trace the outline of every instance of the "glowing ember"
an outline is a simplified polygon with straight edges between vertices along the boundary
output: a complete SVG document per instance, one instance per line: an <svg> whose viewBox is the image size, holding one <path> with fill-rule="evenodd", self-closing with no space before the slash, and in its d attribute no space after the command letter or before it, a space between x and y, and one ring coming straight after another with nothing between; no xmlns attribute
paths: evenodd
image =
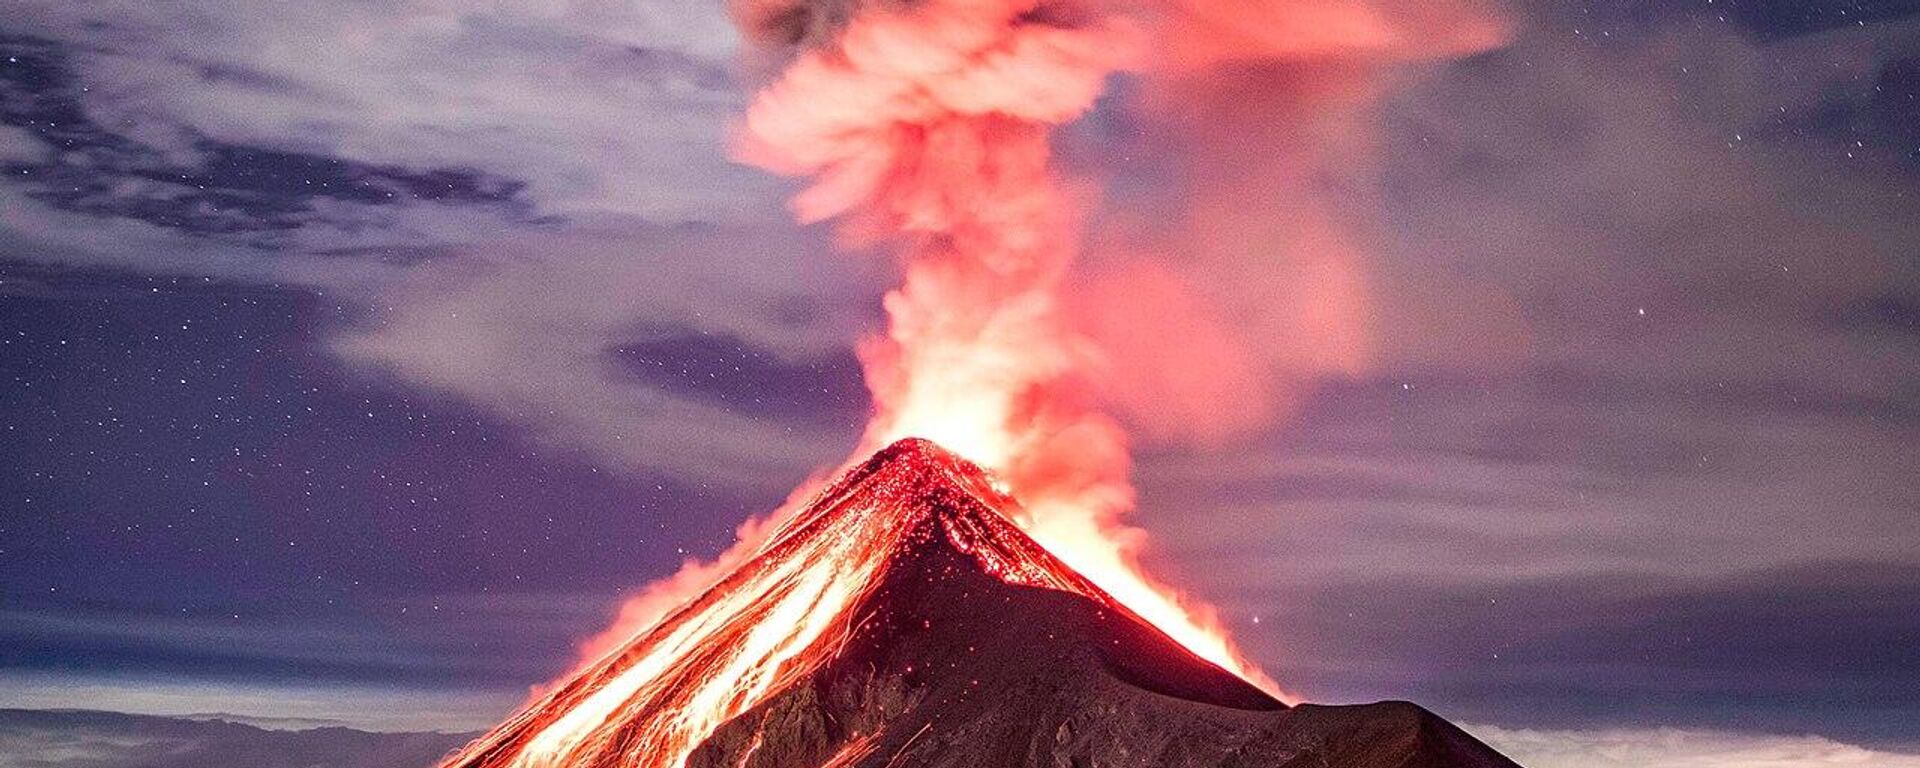
<svg viewBox="0 0 1920 768"><path fill-rule="evenodd" d="M624 768L677 768L715 729L834 657L861 618L851 610L881 579L894 557L926 537L940 536L977 562L983 571L1008 583L1077 593L1124 615L1128 609L1022 534L1003 513L1017 510L1012 500L995 491L987 475L925 441L910 440L895 444L853 470L794 516L745 565L656 627L590 667L445 763L468 768L618 765Z"/></svg>

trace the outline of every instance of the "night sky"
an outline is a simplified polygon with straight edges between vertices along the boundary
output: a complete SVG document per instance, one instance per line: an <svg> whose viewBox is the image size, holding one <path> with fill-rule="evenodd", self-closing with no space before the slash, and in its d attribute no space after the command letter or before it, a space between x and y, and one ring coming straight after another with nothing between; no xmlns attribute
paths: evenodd
<svg viewBox="0 0 1920 768"><path fill-rule="evenodd" d="M830 231L788 223L790 184L727 160L726 132L751 90L721 4L631 0L469 10L437 2L259 4L0 0L0 637L0 705L309 718L387 730L482 728L571 662L573 644L604 626L622 594L731 542L733 528L851 449L868 412L853 342L879 327L888 261L836 253ZM1818 737L1886 752L1920 751L1920 9L1896 2L1721 2L1519 3L1507 46L1410 72L1370 117L1380 144L1368 173L1328 183L1367 228L1379 352L1363 372L1293 371L1299 402L1256 429L1211 442L1138 439L1136 478L1153 571L1211 601L1273 677L1315 702L1406 698L1511 739L1678 728L1726 740ZM1151 198L1166 162L1141 135L1125 81L1061 141L1069 165L1111 178L1115 211Z"/></svg>

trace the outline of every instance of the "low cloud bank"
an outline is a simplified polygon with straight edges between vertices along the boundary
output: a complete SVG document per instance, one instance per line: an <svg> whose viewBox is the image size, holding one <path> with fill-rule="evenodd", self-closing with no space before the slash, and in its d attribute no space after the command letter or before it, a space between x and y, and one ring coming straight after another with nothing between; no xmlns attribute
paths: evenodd
<svg viewBox="0 0 1920 768"><path fill-rule="evenodd" d="M429 765L471 736L436 733L374 733L339 727L275 730L223 720L181 719L86 711L0 710L0 768L412 768Z"/></svg>
<svg viewBox="0 0 1920 768"><path fill-rule="evenodd" d="M1528 768L1813 768L1823 766L1850 766L1860 768L1920 768L1920 754L1874 750L1813 735L1775 735L1661 728L1580 731L1508 729L1490 726L1471 726L1468 730Z"/></svg>
<svg viewBox="0 0 1920 768"><path fill-rule="evenodd" d="M88 711L0 710L0 768L150 768L172 766L200 768L412 768L429 765L470 735L439 733L376 733L340 727L309 728L298 723L232 716L175 718ZM1771 735L1683 729L1531 730L1469 725L1469 730L1528 768L1822 768L1830 765L1857 768L1920 768L1920 754L1871 749L1812 735Z"/></svg>

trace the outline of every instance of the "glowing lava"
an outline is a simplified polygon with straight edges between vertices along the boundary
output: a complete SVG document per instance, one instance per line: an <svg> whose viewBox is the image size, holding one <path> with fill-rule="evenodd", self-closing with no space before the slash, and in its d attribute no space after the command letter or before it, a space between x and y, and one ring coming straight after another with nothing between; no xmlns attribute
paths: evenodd
<svg viewBox="0 0 1920 768"><path fill-rule="evenodd" d="M794 516L743 566L650 631L586 669L444 763L462 768L519 768L611 766L626 768L678 768L717 728L832 659L864 618L853 612L894 561L918 540L939 536L973 559L983 571L1007 583L1075 593L1127 616L1127 608L1024 535L1006 515L1019 509L983 472L925 441L907 440L891 446L847 474Z"/></svg>

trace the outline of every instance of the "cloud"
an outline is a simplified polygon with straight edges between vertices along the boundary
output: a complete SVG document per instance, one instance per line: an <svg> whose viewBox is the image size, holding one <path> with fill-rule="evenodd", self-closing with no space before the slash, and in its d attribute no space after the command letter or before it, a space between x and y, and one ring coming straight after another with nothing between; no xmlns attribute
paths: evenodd
<svg viewBox="0 0 1920 768"><path fill-rule="evenodd" d="M23 129L9 125L0 125L0 163L35 162L41 160L48 154L46 146L35 138L33 134Z"/></svg>
<svg viewBox="0 0 1920 768"><path fill-rule="evenodd" d="M230 715L156 717L109 712L0 710L0 768L162 768L169 766L200 768L413 768L426 765L468 738L460 734L395 732L375 733L336 727L311 727L300 723ZM1864 747L1819 737L1673 729L1530 730L1470 724L1469 731L1529 768L1876 768L1920 767L1920 755Z"/></svg>
<svg viewBox="0 0 1920 768"><path fill-rule="evenodd" d="M1661 19L1651 24L1600 24L1585 31L1604 40L1545 33L1559 19L1542 19L1543 28L1510 48L1424 81L1391 103L1383 118L1396 134L1382 181L1396 196L1388 211L1391 232L1374 271L1384 295L1382 322L1405 331L1386 341L1396 365L1496 374L1522 366L1603 370L1612 375L1696 387L1781 385L1838 396L1898 397L1916 372L1912 323L1861 323L1871 306L1908 307L1920 296L1920 275L1909 256L1920 237L1904 223L1920 214L1920 202L1907 193L1915 170L1901 160L1911 147L1874 123L1872 84L1920 46L1914 22L1839 29L1765 43L1730 27Z"/></svg>
<svg viewBox="0 0 1920 768"><path fill-rule="evenodd" d="M287 729L312 727L349 728L369 733L438 731L450 733L476 730L488 726L518 704L525 691L474 691L418 688L285 683L234 684L140 676L20 674L0 682L9 708L0 709L0 732L24 709L41 711L110 710L143 716L252 723L264 728ZM0 747L0 761L23 757L20 743ZM71 730L51 717L47 730Z"/></svg>
<svg viewBox="0 0 1920 768"><path fill-rule="evenodd" d="M428 765L468 738L462 735L435 733L372 733L337 727L277 730L218 719L158 718L107 712L0 710L0 768L315 768L415 768Z"/></svg>
<svg viewBox="0 0 1920 768"><path fill-rule="evenodd" d="M1771 39L1676 12L1564 18L1547 6L1521 4L1509 43L1449 63L1419 62L1416 56L1341 52L1234 69L1209 87L1123 90L1107 126L1087 132L1100 146L1074 155L1119 178L1101 226L1115 259L1152 258L1211 304L1262 366L1264 384L1295 407L1316 382L1441 370L1472 376L1501 376L1540 367L1605 370L1623 376L1706 386L1762 380L1880 398L1909 393L1920 359L1911 353L1920 277L1909 254L1920 247L1910 138L1897 117L1912 86L1907 61L1920 51L1920 24L1911 19Z"/></svg>
<svg viewBox="0 0 1920 768"><path fill-rule="evenodd" d="M685 339L726 339L782 365L790 380L767 376L753 383L775 399L786 389L816 388L837 379L814 366L851 365L844 342L866 311L839 298L850 291L850 275L819 269L807 255L807 241L780 230L685 225L503 239L418 266L396 281L368 293L378 310L362 328L339 338L334 348L346 362L397 376L411 384L455 395L530 429L542 441L615 469L661 469L685 478L747 486L796 480L851 440L850 423L821 422L805 413L759 413L653 376L617 351Z"/></svg>
<svg viewBox="0 0 1920 768"><path fill-rule="evenodd" d="M133 3L86 8L52 2L31 5L9 20L3 101L9 121L32 129L8 133L9 182L0 188L0 245L14 258L56 264L308 286L369 310L332 347L358 372L461 398L530 431L544 447L614 469L745 486L794 481L818 464L851 427L810 413L742 413L676 381L655 376L620 350L719 337L770 361L788 378L761 381L769 390L832 387L849 339L874 302L859 276L822 256L810 233L760 227L753 220L780 220L774 181L729 163L721 145L740 96L730 76L733 37L720 8L677 4L576 4L564 10L457 11L432 2L251 11Z"/></svg>
<svg viewBox="0 0 1920 768"><path fill-rule="evenodd" d="M734 36L719 6L670 2L594 2L473 9L425 0L392 3L329 3L237 9L216 1L167 4L28 2L8 16L12 32L72 42L89 116L103 125L125 126L134 139L174 156L192 157L196 140L321 154L361 163L472 168L527 182L529 196L545 210L619 212L660 220L708 220L770 208L769 181L725 161L724 127L741 102L729 74Z"/></svg>
<svg viewBox="0 0 1920 768"><path fill-rule="evenodd" d="M1860 768L1920 768L1920 754L1874 750L1815 736L1749 734L1675 729L1575 731L1545 731L1510 729L1487 726L1468 726L1468 730L1528 768L1823 768L1829 766L1854 766Z"/></svg>
<svg viewBox="0 0 1920 768"><path fill-rule="evenodd" d="M1240 640L1307 701L1337 703L1408 697L1459 719L1527 727L1667 726L1776 731L1816 730L1823 735L1875 743L1908 741L1919 708L1909 694L1920 681L1920 655L1907 640L1920 631L1920 567L1828 561L1713 578L1683 579L1627 573L1497 578L1432 571L1392 576L1371 568L1349 576L1305 579L1250 554L1262 548L1256 541L1239 550L1184 554L1175 563L1208 562L1207 576L1186 583L1218 601ZM1401 531L1381 547L1406 557L1457 546L1440 531Z"/></svg>
<svg viewBox="0 0 1920 768"><path fill-rule="evenodd" d="M1141 460L1142 519L1175 568L1182 562L1211 563L1232 552L1238 567L1195 569L1188 584L1228 590L1241 578L1253 583L1345 581L1360 573L1470 582L1633 573L1672 578L1714 577L1811 561L1856 558L1910 563L1915 540L1906 511L1920 501L1920 491L1902 468L1917 460L1910 436L1918 416L1900 400L1840 396L1765 382L1699 388L1614 376L1543 372L1500 376L1407 375L1397 380L1329 387L1308 403L1296 423L1225 450L1161 450Z"/></svg>
<svg viewBox="0 0 1920 768"><path fill-rule="evenodd" d="M472 595L422 594L381 599L364 597L350 605L287 596L259 609L231 608L227 612L141 609L127 606L76 608L40 603L30 610L0 611L0 663L11 681L48 696L66 690L68 697L36 706L105 706L72 691L86 680L131 696L199 685L230 691L298 685L339 690L405 687L448 694L466 689L513 695L529 682L560 672L578 639L600 626L619 600L616 587L594 592L489 593ZM195 711L220 707L204 702L187 708L113 705L131 711ZM282 715L297 713L234 705L233 709ZM22 689L8 689L8 701L24 701ZM371 712L358 725L380 726Z"/></svg>

